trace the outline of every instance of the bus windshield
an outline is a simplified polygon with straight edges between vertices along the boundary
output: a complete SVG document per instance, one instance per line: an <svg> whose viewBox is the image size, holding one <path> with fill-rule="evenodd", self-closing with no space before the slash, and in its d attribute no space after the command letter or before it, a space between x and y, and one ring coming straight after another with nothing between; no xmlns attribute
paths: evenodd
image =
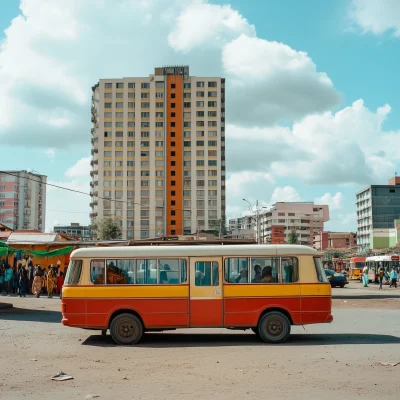
<svg viewBox="0 0 400 400"><path fill-rule="evenodd" d="M71 260L69 264L64 283L66 285L74 285L78 284L80 279L82 267L82 260Z"/></svg>

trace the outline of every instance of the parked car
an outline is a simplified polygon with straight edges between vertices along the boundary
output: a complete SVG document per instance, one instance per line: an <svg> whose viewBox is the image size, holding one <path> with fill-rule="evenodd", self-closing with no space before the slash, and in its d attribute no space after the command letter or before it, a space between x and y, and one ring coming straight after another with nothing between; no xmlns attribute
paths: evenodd
<svg viewBox="0 0 400 400"><path fill-rule="evenodd" d="M327 269L324 269L325 273L331 285L331 287L335 287L340 286L338 287L344 288L345 285L349 283L346 276L344 274L335 272L335 271Z"/></svg>

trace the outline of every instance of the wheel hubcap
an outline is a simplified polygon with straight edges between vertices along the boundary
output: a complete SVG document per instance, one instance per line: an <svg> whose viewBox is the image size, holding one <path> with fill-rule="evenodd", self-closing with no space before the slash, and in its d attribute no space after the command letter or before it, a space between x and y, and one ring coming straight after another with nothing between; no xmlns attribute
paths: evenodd
<svg viewBox="0 0 400 400"><path fill-rule="evenodd" d="M130 322L125 321L121 321L121 322L118 327L118 332L121 337L126 338L130 338L134 336L135 334L135 326Z"/></svg>
<svg viewBox="0 0 400 400"><path fill-rule="evenodd" d="M282 334L283 330L283 324L278 320L272 320L267 322L266 327L267 333L272 336L278 336Z"/></svg>

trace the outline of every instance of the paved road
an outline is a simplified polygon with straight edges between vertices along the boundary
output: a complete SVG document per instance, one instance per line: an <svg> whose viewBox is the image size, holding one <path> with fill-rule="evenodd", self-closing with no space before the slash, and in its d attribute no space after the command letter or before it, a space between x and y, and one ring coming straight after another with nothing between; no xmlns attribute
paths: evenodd
<svg viewBox="0 0 400 400"><path fill-rule="evenodd" d="M223 330L186 330L147 335L138 347L116 347L110 337L103 338L95 332L63 327L60 323L59 299L21 299L13 299L16 310L0 313L0 342L2 346L0 361L0 399L59 400L83 399L87 394L97 394L102 399L230 399L333 399L400 399L400 365L386 368L377 364L382 361L400 361L400 324L398 310L375 309L334 309L335 322L329 325L294 327L291 341L284 345L274 346L261 344L251 332L234 332ZM52 382L49 377L61 370L74 375L74 381Z"/></svg>

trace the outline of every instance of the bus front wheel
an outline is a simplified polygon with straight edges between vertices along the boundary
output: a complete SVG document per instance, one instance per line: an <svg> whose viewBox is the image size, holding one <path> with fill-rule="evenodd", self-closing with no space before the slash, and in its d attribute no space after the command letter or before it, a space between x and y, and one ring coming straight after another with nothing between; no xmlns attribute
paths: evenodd
<svg viewBox="0 0 400 400"><path fill-rule="evenodd" d="M271 311L262 316L258 324L258 334L261 339L265 342L270 343L282 343L286 342L290 335L291 328L291 324L287 316L282 313L278 311Z"/></svg>
<svg viewBox="0 0 400 400"><path fill-rule="evenodd" d="M110 331L112 338L114 342L120 345L132 345L138 343L142 337L144 332L143 325L139 318L132 314L126 313L122 313L124 314L117 315L112 321L110 325Z"/></svg>

